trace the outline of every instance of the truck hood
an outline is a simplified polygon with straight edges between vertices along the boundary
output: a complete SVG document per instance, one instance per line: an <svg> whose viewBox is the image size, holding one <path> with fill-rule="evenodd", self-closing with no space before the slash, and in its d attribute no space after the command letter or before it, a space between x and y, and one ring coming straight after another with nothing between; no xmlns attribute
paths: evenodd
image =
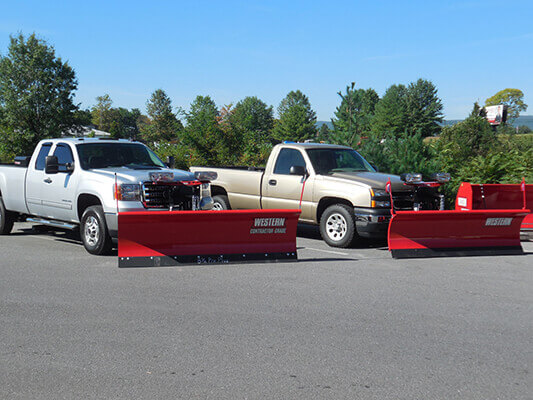
<svg viewBox="0 0 533 400"><path fill-rule="evenodd" d="M157 172L170 172L174 174L173 181L190 181L196 179L193 173L181 170L173 169L140 169L138 170L125 167L112 167L114 168L92 169L89 171L103 177L108 177L114 179L115 174L117 175L117 179L122 182L135 183L150 181L150 173Z"/></svg>
<svg viewBox="0 0 533 400"><path fill-rule="evenodd" d="M398 175L373 172L336 172L328 175L335 178L344 179L365 184L373 188L380 189L384 189L389 179L390 179L393 191L410 191L410 187L405 185Z"/></svg>

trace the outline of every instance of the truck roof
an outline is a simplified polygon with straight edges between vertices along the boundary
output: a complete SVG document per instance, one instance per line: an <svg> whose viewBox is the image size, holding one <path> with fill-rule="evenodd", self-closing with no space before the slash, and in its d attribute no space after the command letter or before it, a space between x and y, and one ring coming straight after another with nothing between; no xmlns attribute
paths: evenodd
<svg viewBox="0 0 533 400"><path fill-rule="evenodd" d="M334 144L318 143L304 143L288 142L284 142L280 144L277 145L280 146L292 146L305 149L318 148L340 148L351 149L350 147L339 145Z"/></svg>
<svg viewBox="0 0 533 400"><path fill-rule="evenodd" d="M54 143L59 142L65 142L78 144L81 143L118 143L141 143L127 139L113 139L109 138L89 137L65 137L61 138L45 139L40 142L50 142Z"/></svg>

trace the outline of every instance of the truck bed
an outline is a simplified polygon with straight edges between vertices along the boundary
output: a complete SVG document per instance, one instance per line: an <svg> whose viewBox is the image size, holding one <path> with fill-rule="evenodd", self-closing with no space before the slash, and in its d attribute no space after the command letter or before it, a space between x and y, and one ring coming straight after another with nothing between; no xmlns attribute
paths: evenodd
<svg viewBox="0 0 533 400"><path fill-rule="evenodd" d="M0 180L4 180L0 184L0 188L10 188L6 193L1 193L4 204L8 210L22 213L26 213L28 212L25 201L25 186L27 167L24 167L12 164L2 164L0 167Z"/></svg>
<svg viewBox="0 0 533 400"><path fill-rule="evenodd" d="M221 187L225 189L231 205L232 209L258 209L262 208L261 203L261 191L264 168L248 167L196 167L190 167L191 172L202 171L213 171L217 173L218 177L212 184L212 190L213 194L217 194L217 189Z"/></svg>

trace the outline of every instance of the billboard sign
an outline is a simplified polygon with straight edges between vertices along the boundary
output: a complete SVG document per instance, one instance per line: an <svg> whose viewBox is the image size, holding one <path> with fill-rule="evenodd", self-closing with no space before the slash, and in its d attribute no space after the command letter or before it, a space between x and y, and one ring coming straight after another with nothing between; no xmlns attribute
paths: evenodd
<svg viewBox="0 0 533 400"><path fill-rule="evenodd" d="M489 123L494 126L499 125L507 120L507 105L496 105L494 106L488 106L484 107L485 113L486 113L486 117Z"/></svg>

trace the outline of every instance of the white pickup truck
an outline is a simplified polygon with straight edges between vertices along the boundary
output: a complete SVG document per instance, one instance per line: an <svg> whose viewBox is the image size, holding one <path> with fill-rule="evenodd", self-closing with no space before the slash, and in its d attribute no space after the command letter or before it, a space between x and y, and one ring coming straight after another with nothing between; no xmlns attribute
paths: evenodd
<svg viewBox="0 0 533 400"><path fill-rule="evenodd" d="M10 234L14 222L23 220L65 229L80 229L81 238L87 251L93 254L106 254L112 249L113 240L117 235L117 211L175 210L199 210L212 208L209 182L202 175L180 170L170 169L144 144L130 141L94 138L45 139L39 143L31 157L16 157L14 165L0 165L0 234Z"/></svg>
<svg viewBox="0 0 533 400"><path fill-rule="evenodd" d="M395 210L430 209L439 209L443 204L443 199L440 194L430 189L414 187L406 184L400 176L377 172L375 168L354 150L348 147L328 144L304 143L292 143L288 142L274 146L265 168L243 167L227 167L223 168L203 167L190 167L192 172L213 171L218 175L211 183L211 190L215 209L301 209L300 221L320 226L321 235L325 242L334 247L349 247L358 237L375 238L385 238L391 214L390 196L386 191L386 185L390 178L393 195Z"/></svg>

